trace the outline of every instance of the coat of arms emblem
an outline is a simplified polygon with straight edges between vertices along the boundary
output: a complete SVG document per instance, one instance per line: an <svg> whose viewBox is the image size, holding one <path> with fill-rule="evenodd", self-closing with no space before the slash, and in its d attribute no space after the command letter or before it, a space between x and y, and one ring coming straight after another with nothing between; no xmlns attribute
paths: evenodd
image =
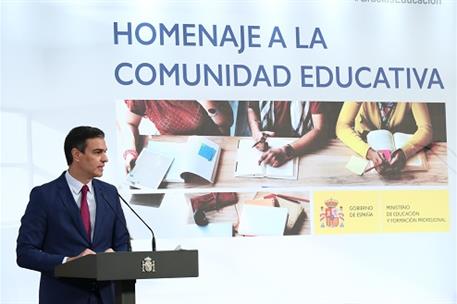
<svg viewBox="0 0 457 304"><path fill-rule="evenodd" d="M155 261L150 258L151 257L147 257L143 259L142 264L142 272L155 272Z"/></svg>
<svg viewBox="0 0 457 304"><path fill-rule="evenodd" d="M344 227L344 217L343 208L341 205L338 209L338 201L337 201L333 199L330 199L326 201L325 202L326 207L321 206L320 220L321 228L328 227L333 228L340 227Z"/></svg>

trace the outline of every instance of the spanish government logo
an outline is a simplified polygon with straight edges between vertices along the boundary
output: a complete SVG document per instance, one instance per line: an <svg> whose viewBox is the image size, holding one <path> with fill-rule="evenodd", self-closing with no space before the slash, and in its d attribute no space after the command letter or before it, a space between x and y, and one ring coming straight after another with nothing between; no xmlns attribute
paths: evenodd
<svg viewBox="0 0 457 304"><path fill-rule="evenodd" d="M155 272L155 261L150 258L151 257L147 257L143 259L142 264L142 272Z"/></svg>
<svg viewBox="0 0 457 304"><path fill-rule="evenodd" d="M325 207L321 205L320 219L320 223L322 229L326 227L331 228L338 228L336 227L344 228L344 215L342 206L338 207L338 201L334 199L330 198L330 199L325 201Z"/></svg>

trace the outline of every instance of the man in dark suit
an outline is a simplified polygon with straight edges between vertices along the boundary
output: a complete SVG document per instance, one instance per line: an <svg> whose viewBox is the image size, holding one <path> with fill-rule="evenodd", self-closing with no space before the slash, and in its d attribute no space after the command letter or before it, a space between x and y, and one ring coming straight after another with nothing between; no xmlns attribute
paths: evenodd
<svg viewBox="0 0 457 304"><path fill-rule="evenodd" d="M102 130L91 127L76 127L70 131L65 140L64 149L69 168L57 179L41 186L35 187L30 194L30 200L21 221L17 243L17 262L19 266L41 272L39 299L40 303L75 303L100 303L107 304L114 303L114 290L112 282L101 282L85 279L63 279L54 277L54 268L58 265L88 255L102 252L125 251L129 249L129 237L123 212L114 186L93 178L102 176L105 163L108 161L106 153L107 149Z"/></svg>

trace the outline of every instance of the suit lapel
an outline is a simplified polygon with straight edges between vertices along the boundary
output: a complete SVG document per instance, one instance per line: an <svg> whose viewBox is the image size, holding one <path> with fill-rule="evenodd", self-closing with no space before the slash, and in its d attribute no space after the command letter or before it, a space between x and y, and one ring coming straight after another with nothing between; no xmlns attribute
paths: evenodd
<svg viewBox="0 0 457 304"><path fill-rule="evenodd" d="M58 185L60 189L59 193L61 200L63 204L67 210L75 226L80 234L89 242L89 241L85 232L79 210L70 189L66 181L64 173L62 174L58 181L59 181Z"/></svg>

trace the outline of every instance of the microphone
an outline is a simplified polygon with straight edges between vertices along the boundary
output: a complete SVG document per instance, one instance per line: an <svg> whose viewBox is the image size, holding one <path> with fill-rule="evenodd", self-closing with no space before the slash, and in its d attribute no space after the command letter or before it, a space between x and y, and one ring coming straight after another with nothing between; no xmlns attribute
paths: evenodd
<svg viewBox="0 0 457 304"><path fill-rule="evenodd" d="M140 217L125 199L116 191L117 195L127 206L140 220L149 230L151 232L152 238L152 251L155 252L156 250L156 246L155 235L153 231L149 225ZM117 213L113 208L103 193L102 192L102 196L117 218L118 217L119 217ZM122 221L121 222L125 227L128 232L128 230L126 224ZM129 240L129 244L130 250L131 252L131 245Z"/></svg>
<svg viewBox="0 0 457 304"><path fill-rule="evenodd" d="M130 233L126 224L126 222L122 221L122 217L121 219L118 214L113 208L106 197L105 198L105 194L102 192L101 194L103 199L109 207L113 213L115 215L116 219L120 219L120 221L126 230L129 236L128 249L129 252L133 251L132 250L131 244L131 240Z"/></svg>
<svg viewBox="0 0 457 304"><path fill-rule="evenodd" d="M152 237L152 251L155 252L156 250L156 242L155 235L153 231L149 225L144 221L130 205L119 193L118 191L117 194L118 196L125 204L136 216L148 229L151 233Z"/></svg>

